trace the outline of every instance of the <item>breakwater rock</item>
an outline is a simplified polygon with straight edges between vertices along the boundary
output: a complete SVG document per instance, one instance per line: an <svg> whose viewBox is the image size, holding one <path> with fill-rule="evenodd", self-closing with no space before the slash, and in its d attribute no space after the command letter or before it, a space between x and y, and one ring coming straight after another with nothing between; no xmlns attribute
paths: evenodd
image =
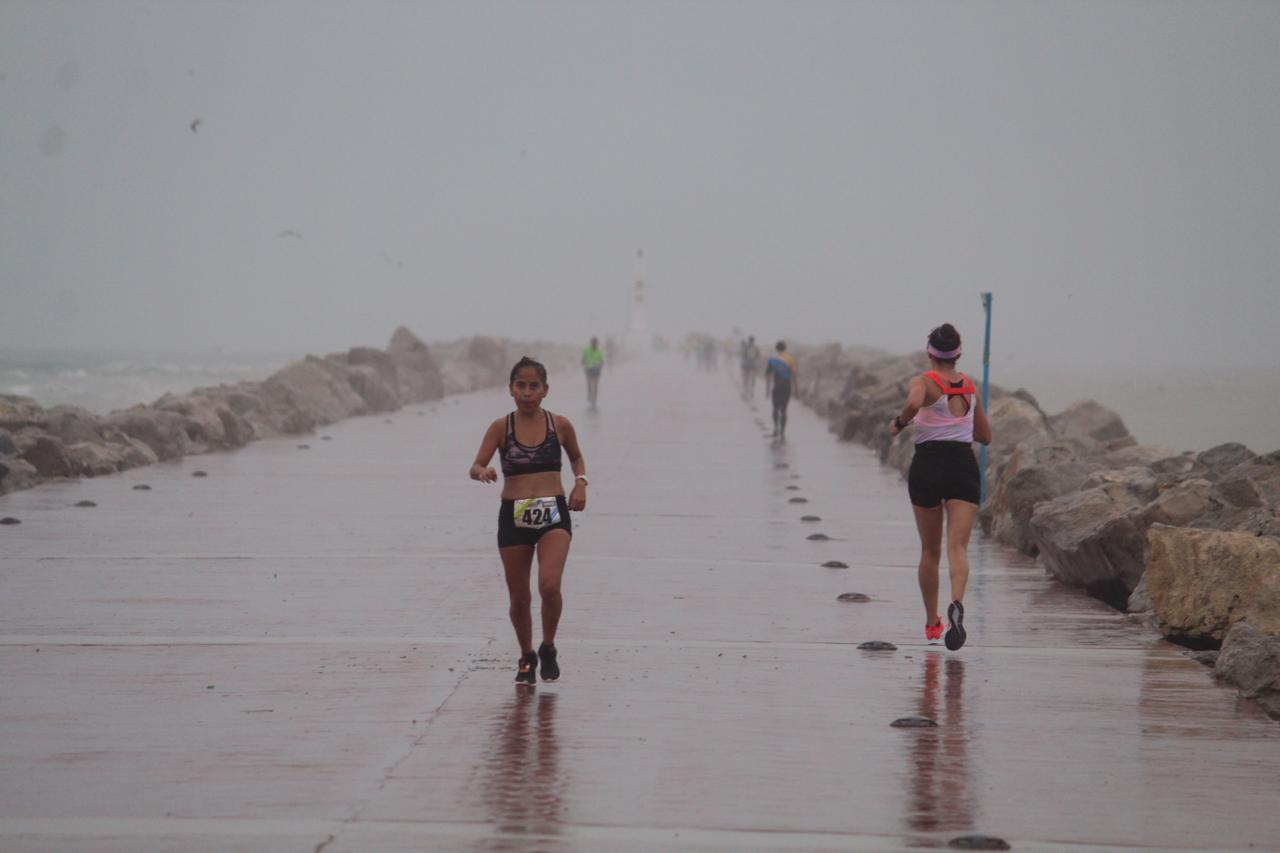
<svg viewBox="0 0 1280 853"><path fill-rule="evenodd" d="M1266 634L1243 620L1234 624L1226 636L1214 666L1214 677L1235 685L1244 697L1256 700L1270 717L1280 720L1280 637Z"/></svg>
<svg viewBox="0 0 1280 853"><path fill-rule="evenodd" d="M382 413L456 393L506 384L510 365L524 353L542 359L552 368L575 363L573 347L546 343L523 344L480 335L429 347L407 328L399 327L385 349L361 346L321 357L310 355L286 366L265 380L199 388L100 416L76 407L57 406L46 409L29 397L0 395L0 495L56 478L100 476L182 456L237 448L257 439L309 433L320 426L355 416Z"/></svg>
<svg viewBox="0 0 1280 853"><path fill-rule="evenodd" d="M1044 412L1030 392L991 386L989 413L995 438L988 451L984 501L979 517L984 533L1040 560L1054 577L1152 622L1169 638L1197 647L1217 647L1242 620L1266 636L1280 636L1280 450L1263 456L1238 443L1227 443L1197 454L1137 442L1117 413L1087 399L1054 414ZM890 437L887 424L901 409L911 379L930 367L924 351L899 356L833 346L792 348L800 364L798 398L829 419L830 428L842 438L873 447L883 462L906 476L913 452L910 436ZM1257 654L1252 659L1278 661L1274 675L1280 685L1280 657Z"/></svg>
<svg viewBox="0 0 1280 853"><path fill-rule="evenodd" d="M1245 533L1156 525L1148 531L1149 555L1146 570L1146 588L1158 626L1166 636L1188 639L1192 644L1220 644L1236 623L1246 621L1265 634L1280 637L1280 540Z"/></svg>

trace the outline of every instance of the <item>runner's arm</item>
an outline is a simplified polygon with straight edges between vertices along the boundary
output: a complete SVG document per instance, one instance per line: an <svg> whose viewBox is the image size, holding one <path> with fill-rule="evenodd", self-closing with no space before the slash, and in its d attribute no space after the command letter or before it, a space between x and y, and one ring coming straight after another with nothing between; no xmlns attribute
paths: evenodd
<svg viewBox="0 0 1280 853"><path fill-rule="evenodd" d="M572 512L585 510L587 485L582 481L575 478L579 476L586 476L586 468L585 461L578 443L575 429L567 418L555 414L556 427L563 447L569 458L575 479L568 501L569 508Z"/></svg>
<svg viewBox="0 0 1280 853"><path fill-rule="evenodd" d="M989 445L992 440L992 429L986 412L983 406L980 393L974 393L974 440L983 445Z"/></svg>
<svg viewBox="0 0 1280 853"><path fill-rule="evenodd" d="M901 432L896 423L909 424L923 405L925 398L925 391L924 380L920 377L914 377L909 384L906 403L897 418L897 423L891 422L889 427L890 435L895 436Z"/></svg>
<svg viewBox="0 0 1280 853"><path fill-rule="evenodd" d="M493 422L486 432L469 473L470 479L485 483L497 482L498 476L494 468L489 466L490 461L500 445L505 427L504 419L498 419Z"/></svg>

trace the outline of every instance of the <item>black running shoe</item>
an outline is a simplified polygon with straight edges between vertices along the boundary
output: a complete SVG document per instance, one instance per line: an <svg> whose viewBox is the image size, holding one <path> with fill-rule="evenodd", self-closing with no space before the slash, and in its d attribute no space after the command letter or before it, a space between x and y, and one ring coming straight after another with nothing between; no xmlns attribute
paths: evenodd
<svg viewBox="0 0 1280 853"><path fill-rule="evenodd" d="M537 678L536 673L538 662L538 656L536 652L529 652L521 657L519 661L517 674L515 678L516 683L535 687Z"/></svg>
<svg viewBox="0 0 1280 853"><path fill-rule="evenodd" d="M963 626L964 606L959 600L952 602L948 608L948 616L949 628L944 637L946 649L954 651L960 649L964 644L967 636Z"/></svg>
<svg viewBox="0 0 1280 853"><path fill-rule="evenodd" d="M551 682L558 680L560 673L557 661L557 649L544 643L539 646L537 653L538 657L541 663L541 676L544 681Z"/></svg>

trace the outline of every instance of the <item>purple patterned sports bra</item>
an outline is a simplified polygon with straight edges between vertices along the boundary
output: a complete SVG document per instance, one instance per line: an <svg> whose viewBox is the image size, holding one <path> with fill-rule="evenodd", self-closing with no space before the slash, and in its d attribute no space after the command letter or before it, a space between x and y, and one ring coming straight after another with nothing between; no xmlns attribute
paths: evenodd
<svg viewBox="0 0 1280 853"><path fill-rule="evenodd" d="M546 436L539 445L530 447L522 444L517 440L515 433L515 412L508 415L506 432L500 456L503 475L507 477L544 472L558 472L562 471L561 448L556 431L553 416L544 410L547 424Z"/></svg>

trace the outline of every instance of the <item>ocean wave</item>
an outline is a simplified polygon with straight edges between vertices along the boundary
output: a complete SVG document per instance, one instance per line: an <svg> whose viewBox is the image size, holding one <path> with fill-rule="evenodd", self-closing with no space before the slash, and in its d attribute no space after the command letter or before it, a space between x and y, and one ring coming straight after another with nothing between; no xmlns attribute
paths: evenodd
<svg viewBox="0 0 1280 853"><path fill-rule="evenodd" d="M42 406L71 405L102 414L139 403L150 403L168 393L186 393L198 387L265 379L289 359L282 357L261 357L214 354L207 356L157 354L153 359L141 354L126 354L119 352L27 351L23 352L0 352L0 392L34 397Z"/></svg>

